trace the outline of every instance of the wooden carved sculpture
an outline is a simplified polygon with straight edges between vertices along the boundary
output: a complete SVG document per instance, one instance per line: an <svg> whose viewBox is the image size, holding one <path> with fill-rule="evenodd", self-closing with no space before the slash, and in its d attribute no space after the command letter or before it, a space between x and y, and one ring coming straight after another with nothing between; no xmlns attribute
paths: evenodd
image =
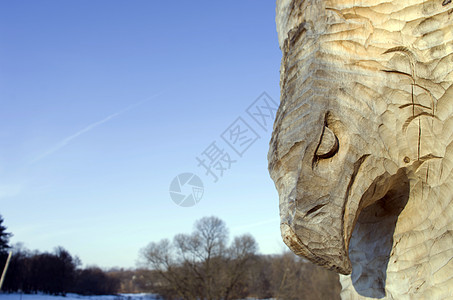
<svg viewBox="0 0 453 300"><path fill-rule="evenodd" d="M276 20L280 46L283 54L281 66L281 101L275 123L268 156L270 173L279 193L282 237L293 252L327 268L341 273L343 299L379 298L394 299L453 299L453 16L453 3L449 0L278 0Z"/></svg>

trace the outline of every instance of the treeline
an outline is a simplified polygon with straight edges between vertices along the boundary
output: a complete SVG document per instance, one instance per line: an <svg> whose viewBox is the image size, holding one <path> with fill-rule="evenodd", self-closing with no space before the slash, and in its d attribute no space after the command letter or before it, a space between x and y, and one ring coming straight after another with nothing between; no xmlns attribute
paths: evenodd
<svg viewBox="0 0 453 300"><path fill-rule="evenodd" d="M15 247L2 290L9 292L39 293L39 292L56 295L66 295L66 293L75 293L87 295L98 295L115 294L120 286L119 280L108 275L108 273L96 267L80 268L80 261L77 257L73 257L68 251L61 247L57 247L53 253L45 252L31 251L19 247Z"/></svg>
<svg viewBox="0 0 453 300"><path fill-rule="evenodd" d="M340 299L340 293L341 287L338 279L338 275L334 273L312 264L288 251L282 254L268 255L257 255L253 258L253 262L244 277L240 288L238 288L241 292L235 295L241 299L251 298L262 299L307 299L311 300L320 299ZM176 287L172 287L172 283L162 278L158 271L150 269L141 269L131 270L117 269L108 271L109 276L116 278L120 281L120 285L118 293L150 293L159 294L165 299L186 299L179 296ZM172 269L173 272L179 269Z"/></svg>
<svg viewBox="0 0 453 300"><path fill-rule="evenodd" d="M253 298L266 299L339 299L340 287L337 274L325 270L310 263L288 251L279 255L258 255L258 246L254 238L247 234L233 238L229 244L228 230L224 222L216 217L206 217L196 221L192 234L178 234L171 241L167 239L151 243L140 251L140 268L133 270L115 269L105 270L95 267L81 268L80 259L72 255L62 247L58 247L52 252L30 251L17 244L13 250L13 254L2 290L7 292L42 293L61 295L68 293L75 293L87 295L101 295L123 293L135 293L144 292L158 294L164 299L173 300L180 299L189 300L193 299L220 300ZM3 220L0 215L0 271L4 264L10 247L8 243L10 235L2 224Z"/></svg>
<svg viewBox="0 0 453 300"><path fill-rule="evenodd" d="M280 299L291 300L302 299L313 300L318 299L322 300L327 299L331 300L340 299L339 295L341 288L338 279L338 275L310 263L288 251L282 254L272 255L256 255L250 268L241 283L236 299L254 298L261 299ZM165 299L187 299L178 296L176 287L172 287L172 283L162 278L158 271L149 269L126 270L122 269L108 271L109 276L116 278L120 281L119 293L140 293L145 292L159 294ZM183 270L175 268L171 271Z"/></svg>
<svg viewBox="0 0 453 300"><path fill-rule="evenodd" d="M116 293L120 286L120 280L110 275L106 272L96 267L80 268L81 262L79 258L73 256L66 250L62 247L57 247L52 253L48 252L31 251L23 247L19 244L12 248L9 244L9 240L12 235L3 224L4 220L0 214L0 273L2 272L8 256L8 253L11 249L13 253L1 290L6 292L43 293L58 295L64 295L68 292L89 295L99 295L112 294Z"/></svg>
<svg viewBox="0 0 453 300"><path fill-rule="evenodd" d="M225 223L216 217L205 217L195 223L193 234L180 234L175 236L172 241L165 239L157 243L152 242L141 251L142 264L151 269L148 290L157 293L166 299L197 299L220 300L252 298L301 299L339 299L340 287L338 280L338 275L313 265L289 252L279 255L258 255L257 250L257 245L253 237L249 235L245 235L234 238L232 243L228 245L228 233Z"/></svg>

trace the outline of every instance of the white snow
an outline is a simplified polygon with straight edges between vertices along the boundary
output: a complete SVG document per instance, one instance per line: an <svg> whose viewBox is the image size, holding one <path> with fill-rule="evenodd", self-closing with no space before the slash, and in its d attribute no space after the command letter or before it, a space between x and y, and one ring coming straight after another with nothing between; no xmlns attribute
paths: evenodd
<svg viewBox="0 0 453 300"><path fill-rule="evenodd" d="M158 299L156 295L150 294L124 294L114 295L92 296L85 296L74 294L68 294L64 297L65 296L56 296L41 294L30 294L10 293L12 294L4 293L0 293L0 300L154 300Z"/></svg>

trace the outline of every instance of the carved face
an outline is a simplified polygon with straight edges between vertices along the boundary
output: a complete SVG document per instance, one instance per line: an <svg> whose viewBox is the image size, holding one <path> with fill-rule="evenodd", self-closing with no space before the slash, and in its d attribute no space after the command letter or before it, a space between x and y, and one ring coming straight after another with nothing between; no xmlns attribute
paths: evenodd
<svg viewBox="0 0 453 300"><path fill-rule="evenodd" d="M348 254L349 242L360 212L378 200L386 199L389 209L402 210L401 204L395 202L406 194L410 176L429 176L429 167L425 162L431 162L431 171L439 167L434 161L443 157L449 139L441 138L443 122L450 114L453 89L452 5L434 2L406 7L410 1L361 1L364 6L356 6L353 1L314 1L277 0L277 26L283 55L281 69L281 103L276 119L268 157L270 173L279 193L282 236L286 244L297 254L302 255L316 263L344 274L350 274L352 269Z"/></svg>

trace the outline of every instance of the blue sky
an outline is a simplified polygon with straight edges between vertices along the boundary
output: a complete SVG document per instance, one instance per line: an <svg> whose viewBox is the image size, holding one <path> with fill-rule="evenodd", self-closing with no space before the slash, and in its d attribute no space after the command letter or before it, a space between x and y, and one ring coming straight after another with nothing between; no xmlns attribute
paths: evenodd
<svg viewBox="0 0 453 300"><path fill-rule="evenodd" d="M275 1L269 1L58 1L1 1L0 7L0 211L9 230L15 233L12 242L23 242L28 248L46 251L60 245L79 257L85 265L135 267L139 249L154 241L181 233L191 232L194 221L204 216L215 215L224 220L230 229L230 237L247 232L252 233L259 243L261 253L278 253L285 247L280 240L278 213L278 196L267 170L267 155L271 124L263 129L246 113L246 109L264 92L279 102L279 66L281 57L275 27ZM171 201L169 186L174 177L183 172L192 172L200 177L205 187L203 198L195 207L182 208ZM221 135L240 116L260 137L240 157L222 140ZM213 141L235 161L216 182L198 165L197 159Z"/></svg>

